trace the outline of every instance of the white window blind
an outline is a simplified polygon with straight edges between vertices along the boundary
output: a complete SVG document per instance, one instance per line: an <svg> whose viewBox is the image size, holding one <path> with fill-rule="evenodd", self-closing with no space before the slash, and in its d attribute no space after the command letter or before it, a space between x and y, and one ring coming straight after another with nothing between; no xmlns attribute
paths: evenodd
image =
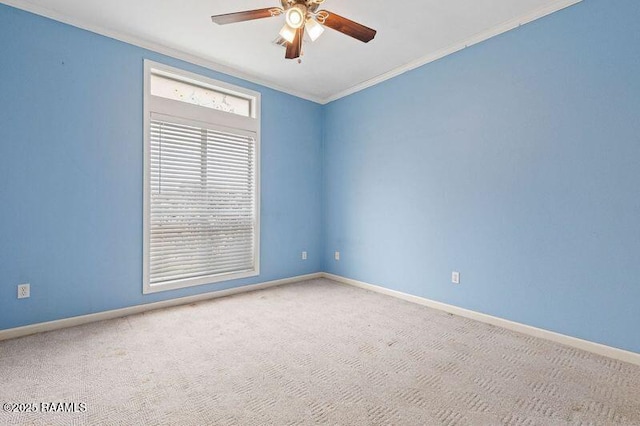
<svg viewBox="0 0 640 426"><path fill-rule="evenodd" d="M152 285L159 282L253 269L253 245L255 229L254 216L254 138L250 136L151 119L151 134L150 279Z"/></svg>
<svg viewBox="0 0 640 426"><path fill-rule="evenodd" d="M258 275L259 268L259 94L228 85L145 60L145 194L144 217L144 280L143 291L147 293ZM246 114L170 98L157 93L152 84L166 81L181 81L182 86L207 87L209 91L247 101Z"/></svg>

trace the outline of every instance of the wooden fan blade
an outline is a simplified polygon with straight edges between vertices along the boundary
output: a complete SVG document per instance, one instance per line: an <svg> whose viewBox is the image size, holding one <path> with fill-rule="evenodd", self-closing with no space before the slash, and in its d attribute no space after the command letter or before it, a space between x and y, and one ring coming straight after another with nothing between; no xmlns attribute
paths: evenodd
<svg viewBox="0 0 640 426"><path fill-rule="evenodd" d="M260 9L224 14L211 16L212 21L217 24L222 25L270 17L277 16L283 13L283 9L277 8L263 8L265 9Z"/></svg>
<svg viewBox="0 0 640 426"><path fill-rule="evenodd" d="M297 29L293 42L287 44L286 52L285 57L287 59L294 59L299 57L301 53L302 47L302 41L304 33L304 27L300 27L302 28Z"/></svg>
<svg viewBox="0 0 640 426"><path fill-rule="evenodd" d="M376 36L377 31L336 14L325 10L317 11L318 21L326 26L366 43L372 40Z"/></svg>

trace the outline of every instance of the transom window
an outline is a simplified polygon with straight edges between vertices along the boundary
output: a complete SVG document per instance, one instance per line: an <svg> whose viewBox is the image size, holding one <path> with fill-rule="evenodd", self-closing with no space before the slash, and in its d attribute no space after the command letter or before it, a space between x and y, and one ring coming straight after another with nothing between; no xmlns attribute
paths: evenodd
<svg viewBox="0 0 640 426"><path fill-rule="evenodd" d="M195 83L187 82L178 80L162 75L152 73L150 77L151 93L152 95L214 109L247 117L250 117L251 105L251 100L246 98L223 92L213 87L209 87Z"/></svg>
<svg viewBox="0 0 640 426"><path fill-rule="evenodd" d="M143 291L147 293L259 275L259 93L250 91L149 61L145 61L145 89L144 280Z"/></svg>

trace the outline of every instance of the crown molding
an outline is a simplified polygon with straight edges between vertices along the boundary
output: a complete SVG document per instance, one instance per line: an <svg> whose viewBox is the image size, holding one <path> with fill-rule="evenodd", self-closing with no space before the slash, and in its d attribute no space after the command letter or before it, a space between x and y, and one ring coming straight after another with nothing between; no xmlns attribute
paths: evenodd
<svg viewBox="0 0 640 426"><path fill-rule="evenodd" d="M403 65L378 76L351 87L322 100L323 105L347 96L383 82L414 69L435 61L444 57L491 38L561 10L579 3L584 0L560 0L552 5L537 9L525 15L515 18L476 34L460 42L430 54L409 62Z"/></svg>
<svg viewBox="0 0 640 426"><path fill-rule="evenodd" d="M112 30L74 18L24 0L0 0L0 3L63 23L119 41L145 49L196 65L272 89L320 104L324 103L323 99L304 92L281 86L252 74L244 72L232 67L202 57L185 51L180 50L121 32Z"/></svg>
<svg viewBox="0 0 640 426"><path fill-rule="evenodd" d="M80 20L32 3L26 0L0 0L1 3L107 37L197 65L279 91L297 97L321 104L325 104L358 92L439 59L533 21L581 2L582 0L559 0L553 4L533 11L476 34L460 42L402 65L378 76L362 82L328 97L324 98L282 86L254 75L191 53L180 50L121 32L112 30Z"/></svg>

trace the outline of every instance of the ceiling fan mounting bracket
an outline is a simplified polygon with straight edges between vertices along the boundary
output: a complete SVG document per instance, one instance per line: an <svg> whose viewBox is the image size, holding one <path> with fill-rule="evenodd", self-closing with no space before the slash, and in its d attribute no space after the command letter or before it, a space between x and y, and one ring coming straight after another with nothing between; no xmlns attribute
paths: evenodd
<svg viewBox="0 0 640 426"><path fill-rule="evenodd" d="M305 6L307 10L311 13L315 12L318 8L325 0L281 0L282 7L285 11L293 6L297 5L301 5Z"/></svg>

